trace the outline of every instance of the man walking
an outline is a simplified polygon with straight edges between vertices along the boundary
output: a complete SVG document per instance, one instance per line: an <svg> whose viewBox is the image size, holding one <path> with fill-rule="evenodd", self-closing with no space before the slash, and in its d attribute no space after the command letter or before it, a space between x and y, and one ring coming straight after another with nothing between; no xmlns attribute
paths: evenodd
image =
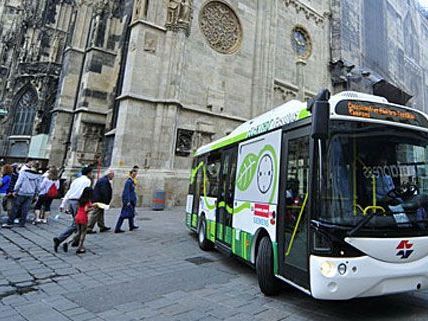
<svg viewBox="0 0 428 321"><path fill-rule="evenodd" d="M57 252L59 245L64 241L77 230L76 224L74 219L77 212L78 205L78 201L83 191L86 187L90 187L92 183L92 167L84 167L81 172L81 176L73 181L60 206L61 213L66 207L73 218L72 223L66 230L57 237L53 238L55 252ZM68 243L64 243L64 251L68 251Z"/></svg>
<svg viewBox="0 0 428 321"><path fill-rule="evenodd" d="M106 227L104 221L104 208L109 205L112 199L112 187L111 182L114 177L114 172L112 169L108 169L103 177L98 180L95 186L93 194L93 203L102 203L105 207L96 206L91 210L90 215L88 226L87 234L92 234L97 232L93 230L96 222L101 232L105 232L111 229L110 227Z"/></svg>
<svg viewBox="0 0 428 321"><path fill-rule="evenodd" d="M19 217L19 226L24 227L31 203L33 199L38 192L39 186L41 182L41 176L38 172L39 168L39 162L31 162L31 169L26 169L20 172L13 191L13 196L15 197L13 203L13 211L11 217L8 218L8 222L1 227L8 228L13 227L14 220Z"/></svg>

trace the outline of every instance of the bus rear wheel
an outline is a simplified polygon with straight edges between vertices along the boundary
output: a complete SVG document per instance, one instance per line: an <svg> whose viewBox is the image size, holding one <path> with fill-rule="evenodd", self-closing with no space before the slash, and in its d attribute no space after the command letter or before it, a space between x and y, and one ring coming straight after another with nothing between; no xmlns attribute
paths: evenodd
<svg viewBox="0 0 428 321"><path fill-rule="evenodd" d="M213 243L208 240L206 234L207 229L206 228L206 222L204 218L201 218L198 228L198 242L199 246L202 250L207 251L211 250L213 247Z"/></svg>
<svg viewBox="0 0 428 321"><path fill-rule="evenodd" d="M259 243L256 260L256 270L259 286L261 290L265 295L269 296L273 296L279 294L279 286L278 281L274 275L273 262L273 254L272 245L268 236L264 236Z"/></svg>

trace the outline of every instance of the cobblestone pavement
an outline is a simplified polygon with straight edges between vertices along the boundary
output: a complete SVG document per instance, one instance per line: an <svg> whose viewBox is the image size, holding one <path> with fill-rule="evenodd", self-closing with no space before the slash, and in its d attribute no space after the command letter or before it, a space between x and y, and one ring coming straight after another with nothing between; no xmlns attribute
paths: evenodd
<svg viewBox="0 0 428 321"><path fill-rule="evenodd" d="M190 234L184 226L184 209L178 208L172 210L157 212L139 209L137 222L141 229L121 234L107 233L88 235L86 244L88 251L85 255L78 256L72 251L54 253L51 239L69 223L70 218L63 214L58 220L54 220L48 225L39 225L0 231L0 321L29 320L39 321L86 320L209 320L365 320L428 320L428 293L423 292L344 302L318 301L290 287L285 287L281 295L274 298L266 298L259 291L254 270L237 260L216 252L203 252L199 249L194 235ZM110 210L107 215L108 225L113 226L118 210Z"/></svg>

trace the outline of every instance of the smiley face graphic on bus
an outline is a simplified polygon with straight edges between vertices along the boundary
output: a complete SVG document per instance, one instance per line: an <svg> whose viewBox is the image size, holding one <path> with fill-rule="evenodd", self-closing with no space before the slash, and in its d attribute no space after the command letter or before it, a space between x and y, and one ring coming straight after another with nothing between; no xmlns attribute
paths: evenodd
<svg viewBox="0 0 428 321"><path fill-rule="evenodd" d="M272 158L269 154L265 154L260 158L256 175L257 177L257 184L259 191L263 194L264 194L270 190L273 180L273 176L274 172L273 167L273 162Z"/></svg>

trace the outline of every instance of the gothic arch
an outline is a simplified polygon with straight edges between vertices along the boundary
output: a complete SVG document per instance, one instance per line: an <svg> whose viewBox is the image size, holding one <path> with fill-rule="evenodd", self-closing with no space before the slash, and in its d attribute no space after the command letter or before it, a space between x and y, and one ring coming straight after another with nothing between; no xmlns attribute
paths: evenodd
<svg viewBox="0 0 428 321"><path fill-rule="evenodd" d="M11 133L12 136L19 135L26 135L28 136L32 134L33 125L37 109L38 97L37 91L31 85L27 85L18 92L15 102L13 106L13 123Z"/></svg>

